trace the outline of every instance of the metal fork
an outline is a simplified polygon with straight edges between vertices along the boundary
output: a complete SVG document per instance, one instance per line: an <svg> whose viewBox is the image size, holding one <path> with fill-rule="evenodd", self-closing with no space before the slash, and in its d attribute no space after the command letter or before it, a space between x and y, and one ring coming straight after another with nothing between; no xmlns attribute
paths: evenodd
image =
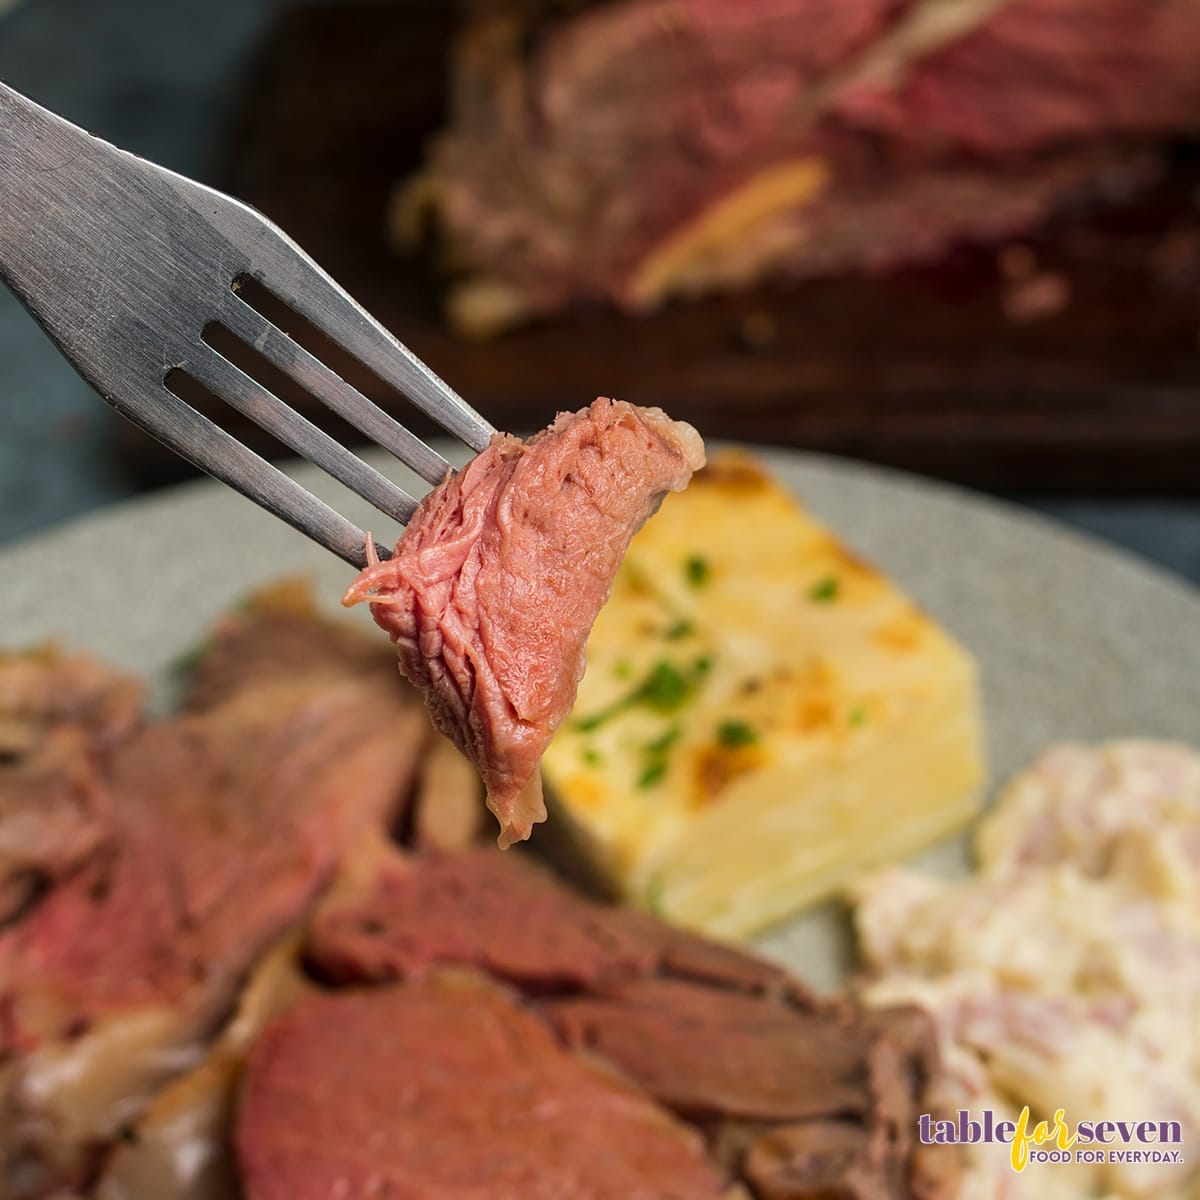
<svg viewBox="0 0 1200 1200"><path fill-rule="evenodd" d="M366 562L365 533L187 403L166 385L179 370L403 525L418 501L328 435L208 344L204 332L219 324L432 485L451 469L445 459L243 300L238 288L253 278L453 435L478 452L495 432L487 422L358 304L271 221L237 200L119 149L87 133L0 83L0 277L13 289L79 372L111 406L193 464L228 484L357 568Z"/></svg>

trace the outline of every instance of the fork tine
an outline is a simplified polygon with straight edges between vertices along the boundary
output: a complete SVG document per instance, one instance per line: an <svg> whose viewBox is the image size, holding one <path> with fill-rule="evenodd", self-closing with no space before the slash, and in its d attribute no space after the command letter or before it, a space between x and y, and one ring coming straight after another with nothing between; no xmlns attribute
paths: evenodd
<svg viewBox="0 0 1200 1200"><path fill-rule="evenodd" d="M434 372L375 319L281 231L275 229L275 238L261 241L250 256L252 277L387 383L405 395L417 408L477 452L484 450L496 430Z"/></svg>
<svg viewBox="0 0 1200 1200"><path fill-rule="evenodd" d="M373 441L410 467L428 482L435 485L441 482L451 468L447 460L290 337L235 295L233 303L224 310L222 320L227 329L256 350L295 382Z"/></svg>
<svg viewBox="0 0 1200 1200"><path fill-rule="evenodd" d="M291 449L319 467L367 500L386 515L404 525L418 506L414 498L278 398L214 349L205 345L203 351L183 368L185 372Z"/></svg>
<svg viewBox="0 0 1200 1200"><path fill-rule="evenodd" d="M150 402L105 398L127 418L195 466L228 485L359 570L367 564L366 533L164 387ZM377 547L380 558L390 556L385 547Z"/></svg>

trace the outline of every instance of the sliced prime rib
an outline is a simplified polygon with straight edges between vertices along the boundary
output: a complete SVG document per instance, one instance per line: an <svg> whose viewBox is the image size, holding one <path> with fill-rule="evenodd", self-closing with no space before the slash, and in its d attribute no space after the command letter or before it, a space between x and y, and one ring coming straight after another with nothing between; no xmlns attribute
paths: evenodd
<svg viewBox="0 0 1200 1200"><path fill-rule="evenodd" d="M933 258L963 239L992 239L1025 231L1077 195L1123 189L1144 176L1155 151L1170 136L1200 129L1200 11L1192 0L836 0L600 0L574 5L526 0L479 0L457 49L449 125L398 209L398 227L413 232L419 215L431 211L458 280L450 314L464 330L484 333L527 317L555 313L577 301L604 300L634 312L654 308L670 296L739 288L765 277L876 269Z"/></svg>
<svg viewBox="0 0 1200 1200"><path fill-rule="evenodd" d="M21 920L0 931L0 1194L19 1199L87 1180L105 1143L131 1122L165 1081L194 1065L233 1002L242 979L265 949L303 916L344 850L368 830L387 823L407 789L429 726L418 703L397 687L390 671L355 675L306 674L301 668L252 679L206 710L149 726L116 749L111 767L111 837L107 847L43 895Z"/></svg>
<svg viewBox="0 0 1200 1200"><path fill-rule="evenodd" d="M70 874L101 847L110 834L110 801L107 774L111 751L134 732L141 719L142 687L136 680L112 671L86 656L65 656L51 646L23 653L0 654L0 925L20 911L41 886Z"/></svg>
<svg viewBox="0 0 1200 1200"><path fill-rule="evenodd" d="M674 1200L713 1200L730 1195L726 1175L705 1155L699 1135L669 1117L637 1090L564 1050L545 1026L523 1007L483 982L430 979L418 983L312 996L273 1022L251 1051L240 1101L236 1140L247 1200L302 1200L331 1197L403 1196L411 1200Z"/></svg>
<svg viewBox="0 0 1200 1200"><path fill-rule="evenodd" d="M356 894L332 898L316 913L310 937L309 956L321 976L336 984L414 978L448 966L472 968L534 993L580 988L606 980L647 975L658 962L655 947L623 928L620 915L548 882L535 867L512 864L490 847L420 861L390 854L379 861L377 871Z"/></svg>
<svg viewBox="0 0 1200 1200"><path fill-rule="evenodd" d="M817 1002L777 966L735 948L701 939L634 910L599 904L563 886L549 871L526 856L510 859L486 846L414 858L387 848L346 885L332 892L317 910L309 930L308 959L323 979L340 984L418 978L441 968L471 968L537 995L573 992L623 980L661 975L743 993L785 995L801 1009Z"/></svg>
<svg viewBox="0 0 1200 1200"><path fill-rule="evenodd" d="M602 398L578 413L565 413L529 441L498 434L483 452L426 496L388 560L370 564L347 591L343 603L369 602L375 619L397 645L402 673L424 691L433 723L477 764L487 790L487 804L499 819L501 847L529 837L533 824L546 819L538 765L551 737L572 706L585 663L585 642L630 540L668 491L681 490L704 461L702 441L690 426L671 421L660 411Z"/></svg>
<svg viewBox="0 0 1200 1200"><path fill-rule="evenodd" d="M778 967L739 949L706 941L641 914L588 900L568 890L526 857L488 848L410 859L392 850L322 903L310 928L307 955L315 974L333 985L421 985L448 972L479 972L516 989L569 1050L603 1060L657 1103L704 1132L711 1155L769 1200L809 1200L820 1195L872 1200L953 1196L954 1164L927 1161L912 1136L937 1059L929 1023L916 1010L866 1011L848 1001L821 1001ZM452 1153L463 1135L479 1140L466 1153L504 1152L471 1127L444 1133L445 1153ZM327 1095L337 1089L337 1079L308 1064L310 1091ZM370 1084L393 1095L408 1086L401 1068L379 1065L392 1074ZM317 1129L317 1114L288 1111L300 1130ZM262 1131L247 1118L240 1127L245 1145ZM354 1160L344 1145L335 1152L349 1171ZM270 1061L253 1070L271 1072L285 1070ZM413 1061L410 1071L434 1070L432 1065ZM348 1200L371 1193L350 1189Z"/></svg>
<svg viewBox="0 0 1200 1200"><path fill-rule="evenodd" d="M648 978L607 986L600 994L549 1001L543 1009L570 1045L587 1048L614 1062L658 1101L682 1114L697 1118L726 1117L777 1121L843 1117L864 1119L873 1106L868 1084L867 1053L879 1032L862 1021L847 1026L839 1012L797 1011L773 997L700 987L688 981Z"/></svg>

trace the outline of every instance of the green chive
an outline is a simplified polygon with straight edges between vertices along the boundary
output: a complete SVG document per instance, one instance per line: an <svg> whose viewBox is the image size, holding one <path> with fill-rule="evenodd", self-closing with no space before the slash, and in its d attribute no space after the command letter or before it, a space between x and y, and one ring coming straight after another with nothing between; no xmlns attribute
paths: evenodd
<svg viewBox="0 0 1200 1200"><path fill-rule="evenodd" d="M579 719L576 723L576 727L582 732L591 732L597 729L608 720L623 711L627 706L623 701L588 717Z"/></svg>
<svg viewBox="0 0 1200 1200"><path fill-rule="evenodd" d="M644 748L645 752L652 755L659 755L665 753L682 735L682 728L675 724L658 738L647 744Z"/></svg>
<svg viewBox="0 0 1200 1200"><path fill-rule="evenodd" d="M594 747L585 747L582 752L581 757L586 766L597 767L603 763L603 757Z"/></svg>
<svg viewBox="0 0 1200 1200"><path fill-rule="evenodd" d="M708 561L700 556L692 556L685 561L685 574L688 581L693 587L701 587L708 582L711 571Z"/></svg>
<svg viewBox="0 0 1200 1200"><path fill-rule="evenodd" d="M743 721L737 720L728 720L720 723L717 730L717 739L720 745L727 748L733 748L742 747L754 744L757 740L757 734L753 728Z"/></svg>
<svg viewBox="0 0 1200 1200"><path fill-rule="evenodd" d="M647 789L656 785L663 779L667 771L667 763L662 760L656 760L645 767L637 779L637 786L642 789Z"/></svg>
<svg viewBox="0 0 1200 1200"><path fill-rule="evenodd" d="M689 675L678 666L666 659L656 662L643 681L629 692L598 712L575 722L575 727L584 732L595 730L609 720L638 705L643 705L663 714L678 711L690 698L701 680L711 667L713 661L705 656L694 661Z"/></svg>
<svg viewBox="0 0 1200 1200"><path fill-rule="evenodd" d="M678 620L667 629L664 635L666 639L674 641L688 637L694 633L694 624L688 620Z"/></svg>
<svg viewBox="0 0 1200 1200"><path fill-rule="evenodd" d="M639 689L638 698L659 711L664 712L674 711L682 705L690 690L688 681L678 667L665 660L656 663L648 677Z"/></svg>
<svg viewBox="0 0 1200 1200"><path fill-rule="evenodd" d="M810 588L808 595L813 602L820 603L829 603L837 598L840 588L840 582L837 577L831 575L825 577Z"/></svg>
<svg viewBox="0 0 1200 1200"><path fill-rule="evenodd" d="M853 727L858 727L864 725L867 719L867 713L864 707L860 706L853 709L849 715L849 724Z"/></svg>

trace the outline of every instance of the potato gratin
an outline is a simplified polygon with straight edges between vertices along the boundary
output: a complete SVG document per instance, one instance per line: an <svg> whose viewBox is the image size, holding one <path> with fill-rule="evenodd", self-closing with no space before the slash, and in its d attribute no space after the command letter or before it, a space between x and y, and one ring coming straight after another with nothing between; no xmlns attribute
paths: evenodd
<svg viewBox="0 0 1200 1200"><path fill-rule="evenodd" d="M746 453L726 453L680 494L666 497L659 514L636 536L587 646L587 668L572 717L560 730L542 764L552 796L551 834L617 893L687 926L726 936L744 936L828 894L862 867L899 858L965 825L974 814L982 772L983 741L974 667L968 655L885 577L849 552Z"/></svg>

